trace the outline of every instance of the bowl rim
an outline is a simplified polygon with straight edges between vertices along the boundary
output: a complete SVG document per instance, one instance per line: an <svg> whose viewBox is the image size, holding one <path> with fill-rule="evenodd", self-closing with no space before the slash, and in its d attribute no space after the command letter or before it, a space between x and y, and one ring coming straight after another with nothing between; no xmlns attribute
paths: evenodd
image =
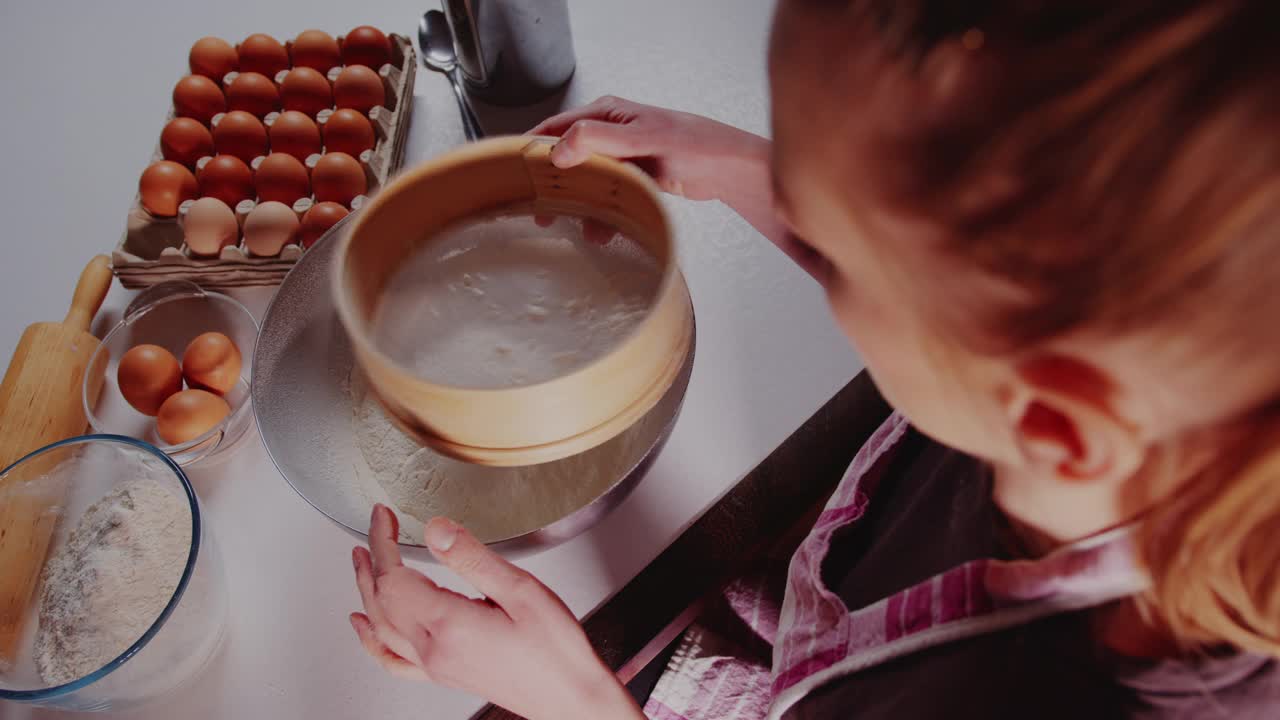
<svg viewBox="0 0 1280 720"><path fill-rule="evenodd" d="M172 293L155 299L136 309L126 312L125 316L105 334L86 366L91 370L96 367L107 350L113 337L156 308L164 304L181 300L201 299L226 303L248 320L255 340L260 332L260 325L245 305L229 295L203 289L193 283L186 283L191 289ZM244 400L219 423L198 437L184 443L174 445L146 443L166 454L179 454L193 450L219 436L225 436L229 428L243 421L247 413L252 412L252 367L251 363L248 381L241 376L236 384L244 383L246 389ZM100 419L94 414L90 388L93 372L86 372L81 385L82 406L89 425L97 434L113 435L100 425ZM194 458L186 459L183 464L190 464L208 458L224 446L220 439ZM252 360L253 354L240 350L242 357L248 356Z"/></svg>
<svg viewBox="0 0 1280 720"><path fill-rule="evenodd" d="M109 434L88 434L55 442L30 452L0 471L0 479L24 463L48 452L72 445L96 443L118 443L139 449L156 457L172 471L179 482L187 498L192 519L191 532L191 545L183 572L171 597L157 617L143 634L118 656L97 670L73 681L59 685L35 690L10 690L0 687L0 699L27 702L40 702L72 693L89 686L113 672L142 650L159 631L171 615L183 596L193 574L202 538L202 526L199 504L193 486L182 468L164 452L154 445L129 436Z"/></svg>

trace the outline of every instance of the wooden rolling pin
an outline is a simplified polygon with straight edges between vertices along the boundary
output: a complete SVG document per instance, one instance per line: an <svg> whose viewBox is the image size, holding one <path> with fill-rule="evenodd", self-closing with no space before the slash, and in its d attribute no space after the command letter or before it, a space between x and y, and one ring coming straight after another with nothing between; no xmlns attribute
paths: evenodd
<svg viewBox="0 0 1280 720"><path fill-rule="evenodd" d="M29 453L55 441L83 434L87 424L81 393L82 383L99 340L89 332L90 324L104 299L113 277L107 256L95 256L80 275L67 317L61 322L33 323L22 335L0 387L0 470ZM41 492L10 492L19 480L35 479L27 472L20 478L0 478L0 668L12 663L22 631L26 610L39 579L57 521L57 509L63 499L61 489L45 489ZM98 369L94 398L101 389L102 371Z"/></svg>

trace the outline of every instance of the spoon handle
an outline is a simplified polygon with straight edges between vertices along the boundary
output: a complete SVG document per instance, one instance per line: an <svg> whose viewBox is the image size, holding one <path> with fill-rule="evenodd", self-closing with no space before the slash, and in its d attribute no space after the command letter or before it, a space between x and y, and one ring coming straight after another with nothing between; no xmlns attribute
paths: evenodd
<svg viewBox="0 0 1280 720"><path fill-rule="evenodd" d="M456 68L446 73L450 82L458 104L465 136L468 141L475 141L484 137L484 131L477 117L474 112L458 78L458 72Z"/></svg>

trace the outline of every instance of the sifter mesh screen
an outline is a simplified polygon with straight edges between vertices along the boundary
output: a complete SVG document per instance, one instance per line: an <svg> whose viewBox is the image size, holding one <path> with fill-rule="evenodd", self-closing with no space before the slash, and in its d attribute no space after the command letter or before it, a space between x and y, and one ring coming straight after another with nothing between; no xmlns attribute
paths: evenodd
<svg viewBox="0 0 1280 720"><path fill-rule="evenodd" d="M378 349L402 367L431 383L479 389L532 385L569 374L604 356L633 332L649 312L661 285L662 267L643 245L598 221L570 215L536 216L526 213L503 213L456 225L420 242L416 249L386 283L373 316L372 337Z"/></svg>

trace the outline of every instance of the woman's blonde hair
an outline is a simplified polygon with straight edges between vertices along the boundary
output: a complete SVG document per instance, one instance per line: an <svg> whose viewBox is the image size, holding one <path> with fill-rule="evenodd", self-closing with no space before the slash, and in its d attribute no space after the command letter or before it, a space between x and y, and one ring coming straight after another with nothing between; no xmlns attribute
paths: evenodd
<svg viewBox="0 0 1280 720"><path fill-rule="evenodd" d="M1003 0L801 0L807 11L827 13L826 21L854 28L838 73L857 80L848 111L873 133L862 176L877 205L928 221L941 230L948 251L1019 288L1019 299L980 309L974 335L988 350L1011 352L1084 328L1118 337L1141 332L1169 337L1169 351L1182 365L1202 364L1233 383L1245 376L1265 379L1252 407L1195 434L1213 447L1206 460L1163 463L1164 472L1178 475L1180 491L1151 510L1141 526L1140 553L1155 582L1144 607L1183 641L1204 646L1222 642L1280 656L1280 41L1280 4L1242 0ZM1171 446L1164 460L1190 457Z"/></svg>

